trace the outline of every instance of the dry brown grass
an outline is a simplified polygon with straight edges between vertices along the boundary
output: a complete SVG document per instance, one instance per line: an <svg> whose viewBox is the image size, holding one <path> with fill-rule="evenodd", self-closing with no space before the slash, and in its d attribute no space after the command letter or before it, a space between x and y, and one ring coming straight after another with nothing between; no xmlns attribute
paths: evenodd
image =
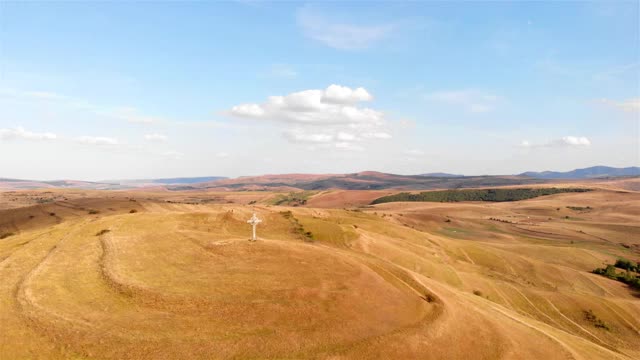
<svg viewBox="0 0 640 360"><path fill-rule="evenodd" d="M383 359L631 359L640 357L640 299L623 284L588 272L621 256L636 260L640 259L639 193L598 191L588 193L555 195L521 202L488 204L392 203L354 211L337 208L293 208L208 202L193 204L194 197L206 197L206 193L90 192L84 195L57 193L68 199L0 211L0 232L15 233L0 241L0 359L254 359L258 358ZM247 242L250 228L245 222L254 210L264 220L258 231L260 242ZM290 210L300 226L313 234L314 243L304 242L294 224L280 212ZM243 204L249 199L268 200L273 193L227 194ZM593 208L580 214L566 206ZM337 200L328 196L325 206ZM357 193L346 201L363 197Z"/></svg>

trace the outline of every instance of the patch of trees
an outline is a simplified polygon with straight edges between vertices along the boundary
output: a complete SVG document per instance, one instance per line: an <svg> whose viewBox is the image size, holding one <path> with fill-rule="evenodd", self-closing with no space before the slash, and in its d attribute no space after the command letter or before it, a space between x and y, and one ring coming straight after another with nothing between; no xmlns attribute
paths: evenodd
<svg viewBox="0 0 640 360"><path fill-rule="evenodd" d="M592 191L591 189L575 188L518 188L514 189L469 189L455 190L433 191L423 192L415 194L405 192L382 197L374 200L371 204L377 204L391 202L403 202L407 201L412 202L449 202L472 201L483 201L496 202L515 201L529 199L541 196L563 193Z"/></svg>
<svg viewBox="0 0 640 360"><path fill-rule="evenodd" d="M618 268L635 272L640 272L640 268L639 264L632 261L625 259L621 258L619 259L618 259L614 265L617 269Z"/></svg>
<svg viewBox="0 0 640 360"><path fill-rule="evenodd" d="M594 209L589 206L584 207L576 206L566 206L566 208L576 211L586 211Z"/></svg>
<svg viewBox="0 0 640 360"><path fill-rule="evenodd" d="M640 290L640 277L637 275L640 269L637 263L624 259L618 259L614 265L608 265L604 268L597 268L591 272L600 275L625 283L635 290ZM626 271L623 272L619 272L615 270L618 268Z"/></svg>
<svg viewBox="0 0 640 360"><path fill-rule="evenodd" d="M284 195L285 194L280 195L275 199L272 202L273 205L280 205L295 206L293 207L299 206L306 205L307 201L310 196L314 194L314 192L306 191L300 192L294 192Z"/></svg>

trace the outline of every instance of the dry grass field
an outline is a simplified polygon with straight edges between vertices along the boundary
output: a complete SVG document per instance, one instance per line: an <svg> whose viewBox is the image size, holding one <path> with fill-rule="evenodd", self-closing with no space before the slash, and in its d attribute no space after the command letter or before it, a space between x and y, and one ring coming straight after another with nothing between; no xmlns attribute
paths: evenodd
<svg viewBox="0 0 640 360"><path fill-rule="evenodd" d="M0 251L0 359L520 359L640 359L640 295L622 283L590 272L621 257L640 261L640 193L619 184L591 192L549 195L525 201L496 203L389 203L365 207L370 201L389 192L328 191L312 196L304 207L269 206L276 193L258 192L76 191L70 190L0 192ZM246 222L254 210L263 221L258 227L259 242L249 242L250 227Z"/></svg>

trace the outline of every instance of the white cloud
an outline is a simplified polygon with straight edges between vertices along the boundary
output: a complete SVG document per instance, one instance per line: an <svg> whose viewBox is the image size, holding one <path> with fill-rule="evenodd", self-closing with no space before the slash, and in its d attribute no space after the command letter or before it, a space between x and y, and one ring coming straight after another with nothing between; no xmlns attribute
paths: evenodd
<svg viewBox="0 0 640 360"><path fill-rule="evenodd" d="M604 104L615 107L621 110L628 112L640 112L640 97L638 98L632 98L625 100L621 101L617 101L605 98L600 99L599 101Z"/></svg>
<svg viewBox="0 0 640 360"><path fill-rule="evenodd" d="M556 141L557 144L572 146L590 146L591 144L590 140L588 138L584 137L568 136L566 136Z"/></svg>
<svg viewBox="0 0 640 360"><path fill-rule="evenodd" d="M523 140L520 144L521 147L526 148L533 148L566 147L588 147L591 145L591 141L587 137L571 136L565 136L558 139L554 139L545 143L541 143L537 144L531 142L527 140Z"/></svg>
<svg viewBox="0 0 640 360"><path fill-rule="evenodd" d="M263 117L266 113L260 105L256 104L240 104L232 107L231 112L232 115L242 117L251 117L256 118Z"/></svg>
<svg viewBox="0 0 640 360"><path fill-rule="evenodd" d="M161 156L172 159L177 160L179 160L183 158L184 154L180 152L176 151L167 151L159 154Z"/></svg>
<svg viewBox="0 0 640 360"><path fill-rule="evenodd" d="M336 136L337 139L341 141L353 141L357 140L357 136L353 134L344 132L338 132L338 133Z"/></svg>
<svg viewBox="0 0 640 360"><path fill-rule="evenodd" d="M221 158L225 158L230 156L230 154L226 152L219 152L215 154L216 157Z"/></svg>
<svg viewBox="0 0 640 360"><path fill-rule="evenodd" d="M416 149L408 149L404 151L404 154L413 156L417 156L424 155L424 153L422 150Z"/></svg>
<svg viewBox="0 0 640 360"><path fill-rule="evenodd" d="M363 151L365 150L362 146L348 142L338 142L334 144L335 148L342 150L351 151Z"/></svg>
<svg viewBox="0 0 640 360"><path fill-rule="evenodd" d="M373 99L372 95L365 89L361 87L354 89L349 88L349 87L332 84L325 90L321 100L326 103L347 104L353 104L358 102L369 101Z"/></svg>
<svg viewBox="0 0 640 360"><path fill-rule="evenodd" d="M0 128L0 140L6 140L19 139L39 141L42 140L53 140L57 139L57 135L52 133L47 132L43 133L36 133L28 131L21 127L11 129L5 128Z"/></svg>
<svg viewBox="0 0 640 360"><path fill-rule="evenodd" d="M337 85L331 85L323 90L313 89L296 92L283 96L270 96L263 104L251 103L241 104L231 108L230 115L238 117L275 120L303 124L379 124L383 122L383 113L369 108L355 106L359 102L370 101L373 97L365 88L352 89L348 87Z"/></svg>
<svg viewBox="0 0 640 360"><path fill-rule="evenodd" d="M76 142L88 145L107 146L111 146L118 145L119 143L118 139L107 137L100 137L86 136L76 137L75 140Z"/></svg>
<svg viewBox="0 0 640 360"><path fill-rule="evenodd" d="M284 132L284 137L292 142L301 143L328 143L333 141L337 137L333 134L321 133L306 133L301 130L289 130Z"/></svg>
<svg viewBox="0 0 640 360"><path fill-rule="evenodd" d="M168 137L165 135L160 134L156 133L151 133L153 134L148 134L144 135L145 140L155 142L163 142L167 141Z"/></svg>
<svg viewBox="0 0 640 360"><path fill-rule="evenodd" d="M228 114L235 117L268 120L288 124L294 127L285 130L283 134L286 139L293 143L300 143L313 144L315 148L324 146L344 150L355 150L363 147L352 143L368 140L388 139L392 137L385 129L384 113L370 108L359 106L359 103L370 101L374 98L367 90L361 87L353 88L337 85L331 85L324 89L311 89L292 93L282 96L271 96L263 103L250 103L242 104L232 107Z"/></svg>
<svg viewBox="0 0 640 360"><path fill-rule="evenodd" d="M394 29L394 26L389 24L377 25L359 25L335 22L311 9L308 5L298 10L296 18L298 24L302 29L305 35L330 47L342 50L356 50L365 49L377 42L389 36Z"/></svg>
<svg viewBox="0 0 640 360"><path fill-rule="evenodd" d="M493 94L487 93L477 90L469 90L443 91L438 91L425 94L424 97L427 101L438 102L461 107L470 112L477 113L492 111L495 107L502 99L502 97Z"/></svg>
<svg viewBox="0 0 640 360"><path fill-rule="evenodd" d="M385 132L367 132L369 133L365 133L362 135L364 138L375 139L389 139L393 137L389 134Z"/></svg>

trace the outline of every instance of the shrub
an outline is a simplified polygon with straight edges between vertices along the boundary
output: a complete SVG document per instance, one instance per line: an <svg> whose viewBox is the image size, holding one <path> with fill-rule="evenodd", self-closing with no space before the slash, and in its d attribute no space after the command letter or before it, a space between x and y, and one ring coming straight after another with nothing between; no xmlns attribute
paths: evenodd
<svg viewBox="0 0 640 360"><path fill-rule="evenodd" d="M130 213L137 213L137 210L135 209L133 209L128 212Z"/></svg>
<svg viewBox="0 0 640 360"><path fill-rule="evenodd" d="M92 214L96 214L100 213L98 210L92 209L87 213Z"/></svg>
<svg viewBox="0 0 640 360"><path fill-rule="evenodd" d="M479 290L473 290L473 294L477 296L481 296L484 294Z"/></svg>
<svg viewBox="0 0 640 360"><path fill-rule="evenodd" d="M613 265L607 265L604 272L604 275L611 278L617 278L615 268Z"/></svg>
<svg viewBox="0 0 640 360"><path fill-rule="evenodd" d="M601 328L606 330L610 330L609 326L600 319L594 314L592 310L584 310L583 312L585 320L586 320L591 323L597 328Z"/></svg>
<svg viewBox="0 0 640 360"><path fill-rule="evenodd" d="M614 266L621 269L632 271L638 271L638 264L629 260L621 258L616 261L616 262Z"/></svg>
<svg viewBox="0 0 640 360"><path fill-rule="evenodd" d="M108 229L103 229L96 233L96 236L100 236L105 234L111 231Z"/></svg>
<svg viewBox="0 0 640 360"><path fill-rule="evenodd" d="M615 265L607 265L606 268L597 268L592 271L592 273L608 277L608 278L622 282L628 285L633 289L640 290L640 277L634 275L628 270L625 272L617 273Z"/></svg>
<svg viewBox="0 0 640 360"><path fill-rule="evenodd" d="M585 207L575 206L566 206L566 208L576 211L582 211L591 210L593 209L589 206Z"/></svg>
<svg viewBox="0 0 640 360"><path fill-rule="evenodd" d="M52 212L51 213L50 211L49 216L56 216L56 213Z"/></svg>

